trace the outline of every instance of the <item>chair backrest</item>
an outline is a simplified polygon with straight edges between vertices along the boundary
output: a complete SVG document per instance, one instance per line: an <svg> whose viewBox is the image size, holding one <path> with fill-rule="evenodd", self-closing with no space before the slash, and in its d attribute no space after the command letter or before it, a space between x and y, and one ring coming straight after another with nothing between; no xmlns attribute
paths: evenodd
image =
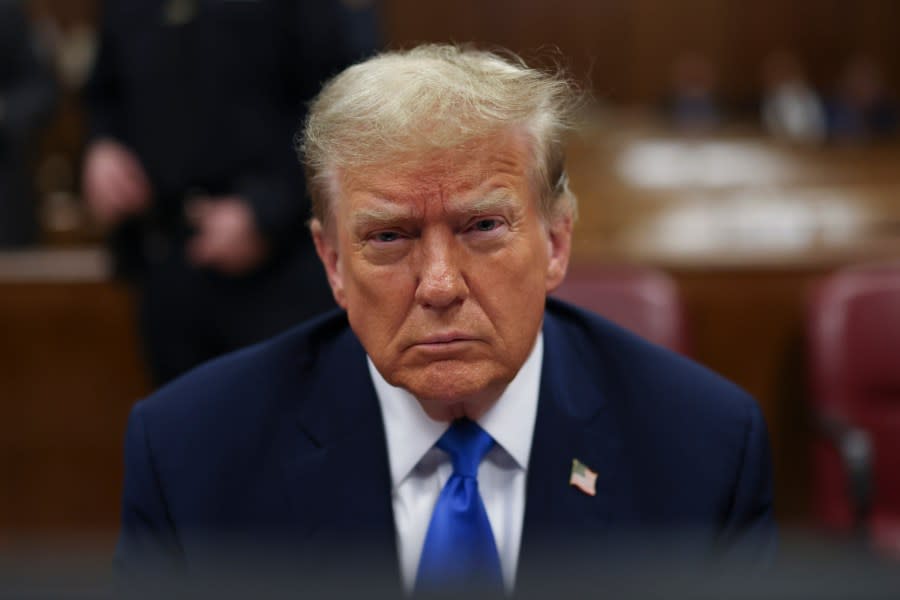
<svg viewBox="0 0 900 600"><path fill-rule="evenodd" d="M871 508L871 523L900 520L900 262L841 270L824 279L811 291L808 309L808 371L811 403L816 417L835 417L863 430L870 436L874 453L873 474L874 493ZM847 478L834 445L820 437L813 447L813 508L818 521L829 528L847 529L852 525L853 515L847 492Z"/></svg>
<svg viewBox="0 0 900 600"><path fill-rule="evenodd" d="M562 285L554 292L554 296L593 311L626 328L652 342L684 354L688 354L684 311L677 287L672 279L663 272L649 268L622 266L575 267L571 269Z"/></svg>

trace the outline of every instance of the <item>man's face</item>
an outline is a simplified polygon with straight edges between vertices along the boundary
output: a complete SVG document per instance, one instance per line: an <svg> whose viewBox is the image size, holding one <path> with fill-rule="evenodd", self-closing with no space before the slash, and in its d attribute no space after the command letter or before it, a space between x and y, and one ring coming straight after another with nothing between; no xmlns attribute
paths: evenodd
<svg viewBox="0 0 900 600"><path fill-rule="evenodd" d="M530 156L525 140L506 134L466 147L421 158L414 166L392 166L339 176L338 195L327 232L316 222L312 231L338 304L347 310L350 324L384 379L414 394L433 418L447 419L480 412L492 403L516 374L530 352L542 321L546 293L556 287L564 276L570 248L571 220L568 216L548 225L540 216L530 173Z"/></svg>

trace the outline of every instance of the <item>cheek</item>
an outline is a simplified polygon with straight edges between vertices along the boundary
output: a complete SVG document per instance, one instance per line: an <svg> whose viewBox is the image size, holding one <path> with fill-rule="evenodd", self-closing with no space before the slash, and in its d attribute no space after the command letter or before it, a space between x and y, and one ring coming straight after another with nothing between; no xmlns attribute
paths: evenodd
<svg viewBox="0 0 900 600"><path fill-rule="evenodd" d="M394 265L390 266L376 266L360 261L351 261L346 272L350 275L348 279L353 295L361 302L395 305L401 304L401 299L408 294L412 281L408 269Z"/></svg>
<svg viewBox="0 0 900 600"><path fill-rule="evenodd" d="M537 290L544 291L548 261L547 254L542 247L524 240L490 257L477 258L472 262L474 271L478 274L478 279L489 293L507 300L512 296L519 296L526 293L533 294Z"/></svg>
<svg viewBox="0 0 900 600"><path fill-rule="evenodd" d="M517 346L532 339L542 318L545 300L547 259L546 255L534 246L526 244L521 247L473 263L473 279L478 287L476 293L482 308L497 329L499 334L508 346Z"/></svg>
<svg viewBox="0 0 900 600"><path fill-rule="evenodd" d="M376 266L350 259L345 268L345 285L346 309L352 325L361 337L378 337L384 344L384 338L396 331L405 316L414 297L413 281L405 268Z"/></svg>

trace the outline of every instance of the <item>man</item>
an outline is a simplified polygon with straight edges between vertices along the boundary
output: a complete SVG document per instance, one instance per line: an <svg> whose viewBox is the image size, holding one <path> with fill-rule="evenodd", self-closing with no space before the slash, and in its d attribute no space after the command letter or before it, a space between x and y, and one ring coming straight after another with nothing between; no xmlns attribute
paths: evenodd
<svg viewBox="0 0 900 600"><path fill-rule="evenodd" d="M311 107L301 146L313 199L312 233L340 311L305 324L273 340L205 366L137 405L129 423L119 563L126 570L151 556L190 571L210 557L210 541L264 540L301 553L291 564L324 564L334 551L345 563L357 547L374 559L388 557L406 590L430 590L469 581L511 589L539 573L547 551L610 555L623 548L612 541L634 535L676 532L679 551L735 550L757 561L770 553L774 537L767 441L764 422L752 398L700 366L652 345L593 315L545 297L565 278L576 203L566 184L562 138L573 102L569 86L563 80L489 53L441 45L380 55L348 69L328 83Z"/></svg>
<svg viewBox="0 0 900 600"><path fill-rule="evenodd" d="M84 196L95 219L110 230L118 271L136 284L141 336L154 381L161 384L210 358L261 340L334 306L318 259L304 230L309 211L301 173L296 167L291 135L323 81L373 50L376 36L374 12L367 2L346 3L327 0L108 0L103 7L98 58L86 93L91 138L84 157Z"/></svg>

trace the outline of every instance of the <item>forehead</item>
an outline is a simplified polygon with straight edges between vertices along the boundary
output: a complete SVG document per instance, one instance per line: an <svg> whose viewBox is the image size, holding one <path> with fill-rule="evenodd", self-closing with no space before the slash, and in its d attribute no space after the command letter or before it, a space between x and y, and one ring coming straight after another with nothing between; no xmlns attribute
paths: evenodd
<svg viewBox="0 0 900 600"><path fill-rule="evenodd" d="M345 210L337 206L335 212L340 215L361 202L375 201L418 206L425 210L438 203L443 206L489 193L494 196L508 195L525 201L532 196L532 162L527 143L518 136L509 135L476 141L448 150L435 150L415 156L398 157L395 161L343 173L339 178L338 202Z"/></svg>

